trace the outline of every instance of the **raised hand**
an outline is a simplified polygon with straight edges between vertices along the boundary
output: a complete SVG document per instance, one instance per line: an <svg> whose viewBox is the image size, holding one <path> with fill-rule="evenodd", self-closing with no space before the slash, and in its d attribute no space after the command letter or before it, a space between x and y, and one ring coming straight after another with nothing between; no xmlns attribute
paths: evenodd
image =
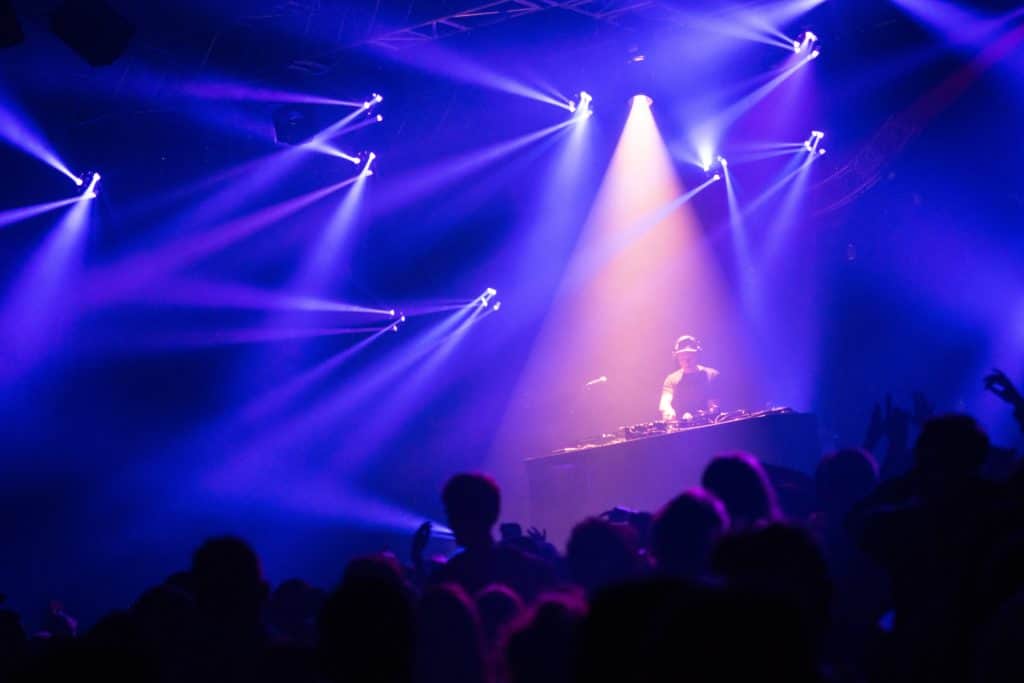
<svg viewBox="0 0 1024 683"><path fill-rule="evenodd" d="M534 527L530 527L526 533L527 537L533 541L538 544L547 542L546 534L546 530L539 530Z"/></svg>
<svg viewBox="0 0 1024 683"><path fill-rule="evenodd" d="M998 369L993 369L993 371L984 378L984 384L985 388L1009 404L1017 408L1024 408L1024 397L1004 372Z"/></svg>
<svg viewBox="0 0 1024 683"><path fill-rule="evenodd" d="M421 561L423 553L430 538L432 530L432 522L426 521L421 524L413 535L411 553L414 562Z"/></svg>
<svg viewBox="0 0 1024 683"><path fill-rule="evenodd" d="M922 395L915 394L915 411L914 416L894 403L891 394L886 394L884 405L876 403L873 409L866 432L864 440L864 447L869 450L875 450L883 437L888 439L890 448L901 449L905 448L909 435L912 418L918 415L930 414L931 407Z"/></svg>

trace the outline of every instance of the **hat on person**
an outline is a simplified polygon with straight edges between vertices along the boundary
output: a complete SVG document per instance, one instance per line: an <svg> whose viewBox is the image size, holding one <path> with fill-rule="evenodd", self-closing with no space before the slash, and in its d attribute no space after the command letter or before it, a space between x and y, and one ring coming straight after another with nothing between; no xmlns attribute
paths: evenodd
<svg viewBox="0 0 1024 683"><path fill-rule="evenodd" d="M690 352L690 353L702 351L701 344L697 338L691 335L681 335L676 341L674 347L674 353Z"/></svg>

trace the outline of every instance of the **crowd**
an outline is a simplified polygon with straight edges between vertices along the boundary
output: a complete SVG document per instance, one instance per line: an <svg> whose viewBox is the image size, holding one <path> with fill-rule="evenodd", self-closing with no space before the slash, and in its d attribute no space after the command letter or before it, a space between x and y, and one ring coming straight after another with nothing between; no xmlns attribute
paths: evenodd
<svg viewBox="0 0 1024 683"><path fill-rule="evenodd" d="M447 482L440 497L460 551L450 559L425 557L430 525L416 532L407 564L387 553L353 559L329 593L294 579L270 589L255 551L239 537L211 538L195 551L190 568L145 591L128 609L113 611L85 632L55 604L42 631L29 635L14 612L0 610L0 678L15 681L63 681L457 683L533 683L585 681L929 681L1023 681L1024 664L1024 469L988 467L993 447L975 420L962 414L927 416L927 403L919 400L915 411L879 407L868 430L866 447L888 442L881 468L867 448L842 450L822 458L815 475L815 512L797 519L783 510L772 482L753 454L723 453L707 465L700 487L685 491L651 514L618 512L581 520L562 554L537 530L494 535L500 516L500 488L484 474L458 474ZM987 387L1011 405L1024 430L1024 396L998 371L986 378Z"/></svg>

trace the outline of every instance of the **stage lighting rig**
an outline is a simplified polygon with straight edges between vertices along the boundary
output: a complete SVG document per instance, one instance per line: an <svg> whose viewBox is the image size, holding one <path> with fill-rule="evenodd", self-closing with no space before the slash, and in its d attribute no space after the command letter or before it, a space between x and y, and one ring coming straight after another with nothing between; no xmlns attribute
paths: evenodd
<svg viewBox="0 0 1024 683"><path fill-rule="evenodd" d="M360 173L360 177L365 177L372 176L374 173L372 166L377 156L374 152L370 152L365 155L365 165Z"/></svg>
<svg viewBox="0 0 1024 683"><path fill-rule="evenodd" d="M97 195L97 187L101 177L100 173L96 172L91 174L91 178L82 195L83 198L88 199L94 199ZM85 183L81 179L77 179L81 182L75 183L80 186Z"/></svg>
<svg viewBox="0 0 1024 683"><path fill-rule="evenodd" d="M808 30L799 35L797 39L792 41L793 50L797 54L805 54L812 55L817 51L818 36L811 31Z"/></svg>
<svg viewBox="0 0 1024 683"><path fill-rule="evenodd" d="M586 119L593 115L592 104L592 97L587 91L581 91L578 95L576 100L570 101L568 105L569 111L578 119Z"/></svg>
<svg viewBox="0 0 1024 683"><path fill-rule="evenodd" d="M502 305L502 301L497 301L493 304L492 309L492 311L495 312L499 311Z"/></svg>
<svg viewBox="0 0 1024 683"><path fill-rule="evenodd" d="M478 299L481 308L484 308L488 306L493 298L497 295L497 291L493 288L488 287L484 292Z"/></svg>
<svg viewBox="0 0 1024 683"><path fill-rule="evenodd" d="M702 161L702 170L710 177L715 180L720 179L720 174L725 172L728 165L726 158L720 155L716 155L712 161Z"/></svg>
<svg viewBox="0 0 1024 683"><path fill-rule="evenodd" d="M402 313L395 322L391 326L391 330L398 333L399 325L406 322L406 316Z"/></svg>
<svg viewBox="0 0 1024 683"><path fill-rule="evenodd" d="M818 153L819 154L824 154L825 150L823 149L819 149L820 144L824 136L824 132L819 130L812 130L808 139L804 141L803 146L806 151L812 154Z"/></svg>
<svg viewBox="0 0 1024 683"><path fill-rule="evenodd" d="M365 110L370 110L374 106L382 102L384 97L378 93L373 93L370 99L364 102L362 108Z"/></svg>

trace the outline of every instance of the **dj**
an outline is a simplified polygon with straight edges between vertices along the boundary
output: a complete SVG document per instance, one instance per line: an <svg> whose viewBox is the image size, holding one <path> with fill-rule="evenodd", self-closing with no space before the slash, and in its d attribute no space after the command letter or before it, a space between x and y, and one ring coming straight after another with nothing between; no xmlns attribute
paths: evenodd
<svg viewBox="0 0 1024 683"><path fill-rule="evenodd" d="M664 382L659 408L663 419L668 420L680 419L689 420L700 410L714 412L719 408L714 397L715 381L719 374L718 370L698 364L702 348L699 341L691 335L683 335L678 338L674 347L674 354L680 369L667 376Z"/></svg>

